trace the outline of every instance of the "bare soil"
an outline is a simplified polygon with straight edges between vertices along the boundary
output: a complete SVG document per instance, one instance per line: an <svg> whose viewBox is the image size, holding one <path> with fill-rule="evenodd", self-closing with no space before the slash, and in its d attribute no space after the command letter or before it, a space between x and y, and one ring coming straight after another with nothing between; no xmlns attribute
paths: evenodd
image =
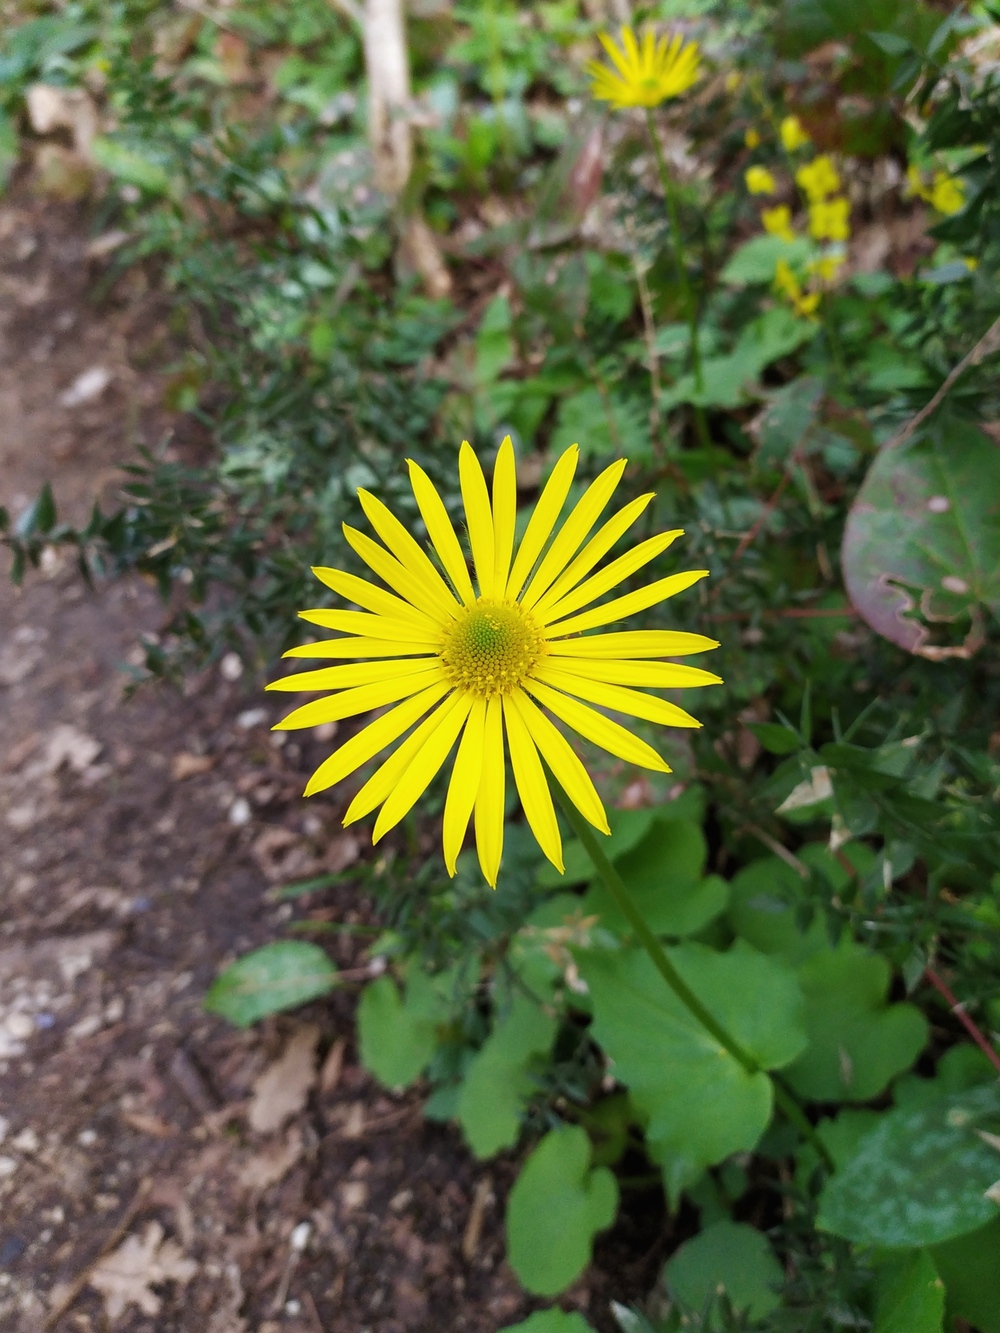
<svg viewBox="0 0 1000 1333"><path fill-rule="evenodd" d="M17 593L0 568L0 1110L0 1328L25 1333L113 1330L124 1333L403 1333L407 1330L492 1333L532 1309L503 1260L502 1207L515 1163L476 1164L453 1131L424 1121L417 1096L388 1096L359 1067L354 1046L353 1000L368 970L363 941L340 934L331 954L356 980L328 999L244 1033L204 1012L202 998L222 965L283 933L292 910L269 893L275 883L347 864L364 851L340 830L335 805L306 805L300 792L323 747L318 742L275 744L268 707L235 658L189 682L182 695L155 685L123 698L142 633L156 633L164 614L154 590L133 578L88 591L70 566L51 552ZM109 286L105 258L95 258L85 209L16 195L0 207L0 501L16 514L51 478L61 513L81 519L96 492L111 501L135 442L188 428L163 408L170 345L166 306L137 269ZM662 1219L647 1227L624 1221L601 1250L610 1257L562 1302L609 1330L608 1292L649 1287L662 1244ZM348 887L313 896L304 909L328 920L363 920L372 907Z"/></svg>

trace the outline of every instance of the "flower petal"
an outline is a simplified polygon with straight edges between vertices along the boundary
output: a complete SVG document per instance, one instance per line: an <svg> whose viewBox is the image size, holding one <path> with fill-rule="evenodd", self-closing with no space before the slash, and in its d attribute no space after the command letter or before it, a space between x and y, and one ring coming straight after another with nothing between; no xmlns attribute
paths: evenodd
<svg viewBox="0 0 1000 1333"><path fill-rule="evenodd" d="M573 445L566 449L557 461L536 504L517 552L506 590L506 598L513 600L518 597L559 516L571 485L580 456L578 445Z"/></svg>
<svg viewBox="0 0 1000 1333"><path fill-rule="evenodd" d="M673 543L684 530L674 530L658 534L642 542L612 562L597 574L586 580L547 610L544 615L538 614L543 624L563 618L579 608L592 602L617 585L654 559Z"/></svg>
<svg viewBox="0 0 1000 1333"><path fill-rule="evenodd" d="M290 730L310 727L364 713L406 697L445 679L437 660L427 661L419 659L400 664L400 673L391 680L357 687L306 704L295 710L274 726L271 730Z"/></svg>
<svg viewBox="0 0 1000 1333"><path fill-rule="evenodd" d="M282 654L282 658L305 658L310 659L333 658L349 659L354 658L376 658L421 655L440 651L440 643L426 640L422 643L387 640L367 637L341 637L311 642L293 647Z"/></svg>
<svg viewBox="0 0 1000 1333"><path fill-rule="evenodd" d="M614 545L643 512L653 498L655 493L647 493L628 504L604 524L536 604L536 615L541 615L545 609L554 604L576 586Z"/></svg>
<svg viewBox="0 0 1000 1333"><path fill-rule="evenodd" d="M696 570L673 575L564 621L546 627L546 637L550 639L576 633L620 620L656 604L684 590L708 575L709 570Z"/></svg>
<svg viewBox="0 0 1000 1333"><path fill-rule="evenodd" d="M702 724L678 706L656 697L644 694L636 690L586 679L569 671L545 666L535 667L534 679L604 707L639 718L671 726L699 728Z"/></svg>
<svg viewBox="0 0 1000 1333"><path fill-rule="evenodd" d="M560 872L564 873L561 837L550 790L535 744L511 695L504 695L503 700L503 712L514 778L527 821L540 847L548 859Z"/></svg>
<svg viewBox="0 0 1000 1333"><path fill-rule="evenodd" d="M452 617L458 613L459 604L430 559L420 545L395 515L375 496L361 487L357 493L363 509L374 529L396 559L416 577L443 612Z"/></svg>
<svg viewBox="0 0 1000 1333"><path fill-rule="evenodd" d="M558 532L521 599L523 605L528 609L535 604L565 567L576 552L610 499L622 476L627 460L620 459L603 471L587 489Z"/></svg>
<svg viewBox="0 0 1000 1333"><path fill-rule="evenodd" d="M431 707L448 692L449 686L444 680L435 683L367 725L342 745L322 763L309 780L304 793L309 796L336 784L367 762L409 728Z"/></svg>
<svg viewBox="0 0 1000 1333"><path fill-rule="evenodd" d="M690 688L722 683L722 679L713 673L694 667L670 663L628 661L624 660L562 659L556 665L567 674L583 679L611 684L659 689Z"/></svg>
<svg viewBox="0 0 1000 1333"><path fill-rule="evenodd" d="M514 539L517 504L516 477L516 462L511 438L508 434L502 442L495 461L492 492L492 506L495 552L494 585L494 596L502 597L507 584Z"/></svg>
<svg viewBox="0 0 1000 1333"><path fill-rule="evenodd" d="M386 800L411 762L430 736L441 724L458 699L457 695L451 694L438 708L425 718L392 754L385 760L354 797L342 821L345 827L368 814Z"/></svg>
<svg viewBox="0 0 1000 1333"><path fill-rule="evenodd" d="M480 596L491 599L494 594L495 564L495 550L493 520L487 488L480 462L466 440L461 446L459 458L460 484L464 504L476 578L478 582Z"/></svg>
<svg viewBox="0 0 1000 1333"><path fill-rule="evenodd" d="M437 627L447 624L453 617L458 608L453 598L446 601L430 592L419 579L384 548L363 533L344 523L342 529L348 542L375 573L398 592L414 608L416 612Z"/></svg>
<svg viewBox="0 0 1000 1333"><path fill-rule="evenodd" d="M589 636L577 639L559 639L549 644L549 653L557 657L622 659L645 657L672 657L690 655L719 647L718 641L696 634L677 631L629 631Z"/></svg>
<svg viewBox="0 0 1000 1333"><path fill-rule="evenodd" d="M410 620L423 625L428 618L409 601L402 599L367 580L340 570L323 567L313 567L312 571L319 580L343 598L376 614Z"/></svg>
<svg viewBox="0 0 1000 1333"><path fill-rule="evenodd" d="M496 887L503 849L504 826L505 768L502 721L501 697L496 695L487 700L484 733L481 777L475 805L475 827L478 857L483 874L492 888Z"/></svg>
<svg viewBox="0 0 1000 1333"><path fill-rule="evenodd" d="M611 833L602 802L584 765L563 735L547 716L536 706L524 691L519 689L512 692L509 697L521 716L539 751L568 796L588 821L606 835Z"/></svg>
<svg viewBox="0 0 1000 1333"><path fill-rule="evenodd" d="M486 712L486 699L474 699L459 746L446 798L443 822L443 854L449 876L455 876L457 858L462 846L475 803L481 780Z"/></svg>
<svg viewBox="0 0 1000 1333"><path fill-rule="evenodd" d="M386 661L367 662L315 669L311 671L297 672L270 683L265 687L267 691L304 692L315 690L342 690L366 684L390 680L408 674L406 668L416 665L412 659L391 659ZM417 660L428 665L437 660L437 656Z"/></svg>
<svg viewBox="0 0 1000 1333"><path fill-rule="evenodd" d="M424 792L447 758L470 712L472 699L468 694L454 695L454 701L439 725L428 736L392 789L380 811L373 831L372 840L375 844L405 816Z"/></svg>
<svg viewBox="0 0 1000 1333"><path fill-rule="evenodd" d="M327 608L318 608L298 612L299 618L318 626L391 642L398 641L420 644L427 642L429 632L427 618L423 617L419 620L368 614ZM439 630L434 627L433 638L440 642Z"/></svg>
<svg viewBox="0 0 1000 1333"><path fill-rule="evenodd" d="M528 680L524 687L542 704L580 734L615 756L643 767L665 772L673 771L648 744L617 723L577 700L560 693L535 680Z"/></svg>
<svg viewBox="0 0 1000 1333"><path fill-rule="evenodd" d="M407 460L412 489L431 541L456 591L465 605L472 605L476 600L465 557L444 504L433 484L419 465L412 460Z"/></svg>

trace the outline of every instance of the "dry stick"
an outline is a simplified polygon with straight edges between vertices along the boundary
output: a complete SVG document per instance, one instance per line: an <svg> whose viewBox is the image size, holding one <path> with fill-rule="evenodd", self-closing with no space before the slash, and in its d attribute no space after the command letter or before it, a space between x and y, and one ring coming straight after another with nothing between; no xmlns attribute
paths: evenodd
<svg viewBox="0 0 1000 1333"><path fill-rule="evenodd" d="M978 365L987 357L1000 349L1000 318L998 318L974 346L951 371L939 389L930 400L914 417L883 446L884 451L897 447L906 441L927 418L935 411L956 381L969 367Z"/></svg>
<svg viewBox="0 0 1000 1333"><path fill-rule="evenodd" d="M775 489L765 504L758 518L751 528L743 535L733 554L731 563L735 564L741 559L748 547L752 544L771 516L790 479L790 471L786 468ZM794 457L790 462L795 463Z"/></svg>
<svg viewBox="0 0 1000 1333"><path fill-rule="evenodd" d="M129 1206L95 1258L91 1261L72 1283L69 1289L57 1305L50 1312L42 1326L42 1333L48 1333L72 1306L86 1285L93 1270L100 1261L121 1241L142 1205L151 1186L151 1179L143 1178Z"/></svg>
<svg viewBox="0 0 1000 1333"><path fill-rule="evenodd" d="M931 967L925 967L925 976L945 1000L953 1014L966 1030L976 1044L988 1058L993 1066L1000 1072L1000 1056L966 1012L964 1006L955 996L940 976Z"/></svg>
<svg viewBox="0 0 1000 1333"><path fill-rule="evenodd" d="M821 1160L832 1170L834 1165L831 1155L795 1098L774 1073L770 1074L741 1046L703 1003L669 958L656 935L650 928L632 894L602 849L587 821L570 799L550 769L549 776L552 789L564 814L583 846L604 886L634 932L654 966L675 996L689 1012L750 1077L761 1074L770 1079L775 1103L817 1152Z"/></svg>

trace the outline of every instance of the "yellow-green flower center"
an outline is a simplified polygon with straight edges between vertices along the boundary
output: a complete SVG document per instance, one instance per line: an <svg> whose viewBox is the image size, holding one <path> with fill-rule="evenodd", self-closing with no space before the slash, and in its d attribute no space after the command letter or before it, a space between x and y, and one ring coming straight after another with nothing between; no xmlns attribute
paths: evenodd
<svg viewBox="0 0 1000 1333"><path fill-rule="evenodd" d="M516 603L481 598L471 607L465 608L447 632L441 652L441 661L454 688L467 690L485 698L509 692L521 684L545 649L544 636L531 614Z"/></svg>

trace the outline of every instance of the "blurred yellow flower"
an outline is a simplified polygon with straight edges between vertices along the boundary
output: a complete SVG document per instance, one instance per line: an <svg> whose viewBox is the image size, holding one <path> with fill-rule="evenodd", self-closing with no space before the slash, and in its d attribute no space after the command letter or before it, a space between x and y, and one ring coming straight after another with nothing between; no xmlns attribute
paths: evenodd
<svg viewBox="0 0 1000 1333"><path fill-rule="evenodd" d="M759 166L752 166L745 171L744 176L747 189L752 194L771 194L775 192L776 182L772 173L766 168Z"/></svg>
<svg viewBox="0 0 1000 1333"><path fill-rule="evenodd" d="M964 183L961 179L952 177L941 170L934 174L933 184L927 196L929 201L936 210L946 215L952 215L960 211L964 207L965 199Z"/></svg>
<svg viewBox="0 0 1000 1333"><path fill-rule="evenodd" d="M977 270L979 266L979 261L974 257L968 256L970 257L963 257L962 261L969 271L973 272Z"/></svg>
<svg viewBox="0 0 1000 1333"><path fill-rule="evenodd" d="M819 240L846 241L850 238L849 216L850 212L850 204L847 198L841 197L827 201L811 203L809 211L809 230L813 238Z"/></svg>
<svg viewBox="0 0 1000 1333"><path fill-rule="evenodd" d="M780 205L772 208L764 209L761 214L761 221L766 232L771 235L777 236L786 241L790 242L796 240L796 234L791 224L791 209L786 205Z"/></svg>
<svg viewBox="0 0 1000 1333"><path fill-rule="evenodd" d="M810 136L805 131L798 117L793 114L784 118L781 122L779 131L782 143L786 151L793 152L811 142Z"/></svg>
<svg viewBox="0 0 1000 1333"><path fill-rule="evenodd" d="M796 173L796 181L811 203L815 204L822 201L841 188L841 180L829 156L820 155L811 162L803 165Z"/></svg>
<svg viewBox="0 0 1000 1333"><path fill-rule="evenodd" d="M750 127L745 131L744 140L746 147L752 150L758 147L761 142L761 135L755 127Z"/></svg>
<svg viewBox="0 0 1000 1333"><path fill-rule="evenodd" d="M835 281L840 269L845 262L846 256L841 253L832 253L821 256L818 260L812 260L808 266L809 271L819 277L822 282L829 283Z"/></svg>
<svg viewBox="0 0 1000 1333"><path fill-rule="evenodd" d="M724 83L725 90L730 93L734 92L741 86L742 80L742 75L737 71L730 71L726 76Z"/></svg>
<svg viewBox="0 0 1000 1333"><path fill-rule="evenodd" d="M816 292L804 293L798 278L786 260L780 259L775 268L774 285L790 302L799 316L813 319L820 300L820 294Z"/></svg>
<svg viewBox="0 0 1000 1333"><path fill-rule="evenodd" d="M652 108L686 91L698 79L700 54L697 42L686 43L681 35L656 37L650 28L642 34L641 47L632 28L622 27L619 48L606 33L599 34L599 39L618 73L598 61L588 61L587 70L593 78L592 95L619 109L634 107Z"/></svg>

